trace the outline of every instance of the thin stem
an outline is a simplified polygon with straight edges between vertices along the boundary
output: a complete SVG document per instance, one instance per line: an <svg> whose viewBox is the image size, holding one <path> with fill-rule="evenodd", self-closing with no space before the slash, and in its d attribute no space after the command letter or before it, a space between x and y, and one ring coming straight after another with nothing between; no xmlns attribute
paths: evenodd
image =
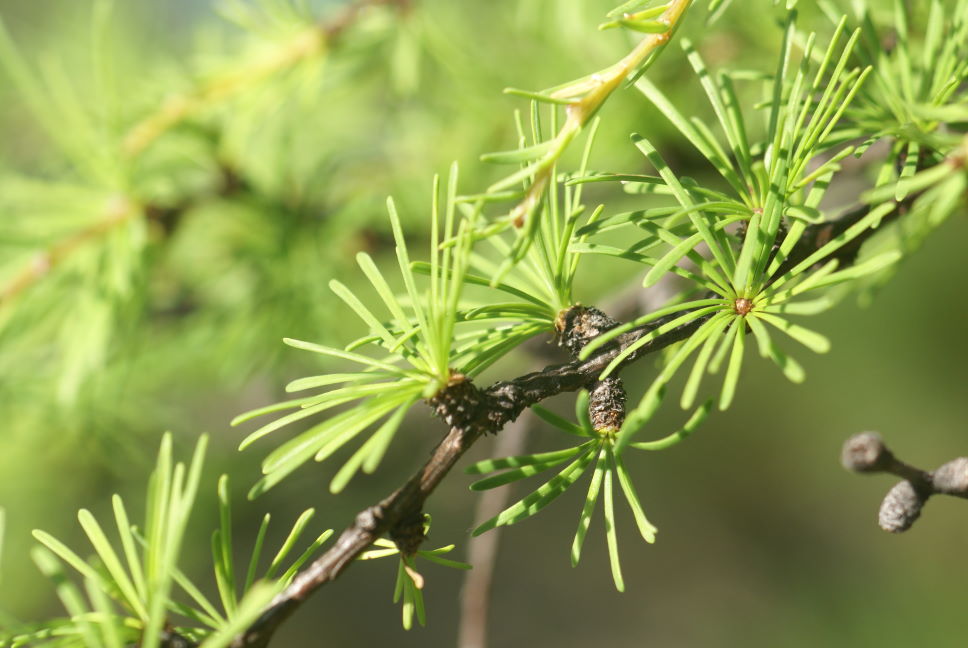
<svg viewBox="0 0 968 648"><path fill-rule="evenodd" d="M5 285L0 288L0 311L20 295L48 276L69 257L86 246L100 241L122 226L136 219L144 218L156 225L167 234L176 227L183 213L197 203L209 198L210 194L206 191L187 198L174 206L161 206L153 204L140 204L130 197L120 195L112 198L104 208L100 220L89 226L68 236L45 250L38 251L28 263ZM237 176L232 169L222 168L222 184L210 195L227 198L248 190L246 180Z"/></svg>
<svg viewBox="0 0 968 648"><path fill-rule="evenodd" d="M20 294L48 275L75 251L92 241L97 240L143 213L146 209L123 198L113 199L105 210L103 218L94 224L75 233L44 251L38 252L10 282L0 290L0 308L4 307Z"/></svg>
<svg viewBox="0 0 968 648"><path fill-rule="evenodd" d="M571 142L604 104L619 85L642 65L648 57L668 42L693 0L673 0L657 20L670 26L667 31L657 34L649 34L628 54L618 62L592 75L582 81L570 84L551 93L552 99L569 99L580 96L579 100L568 102L565 107L566 120L552 141L550 149L533 167L534 177L524 199L511 211L511 219L515 227L522 228L529 214L533 212L550 182L555 166Z"/></svg>
<svg viewBox="0 0 968 648"><path fill-rule="evenodd" d="M202 110L278 73L291 69L302 62L325 54L340 37L346 31L356 23L366 8L379 5L391 5L403 10L409 7L411 0L358 0L347 6L331 20L304 30L272 52L255 62L248 62L243 70L234 70L201 84L190 92L171 97L156 111L133 126L124 138L122 147L125 154L130 157L135 157L143 152L164 133Z"/></svg>

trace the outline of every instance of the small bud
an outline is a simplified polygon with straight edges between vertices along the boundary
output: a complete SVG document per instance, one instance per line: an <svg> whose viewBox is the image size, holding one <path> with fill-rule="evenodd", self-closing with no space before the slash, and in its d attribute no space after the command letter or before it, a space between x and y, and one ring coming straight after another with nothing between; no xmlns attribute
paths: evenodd
<svg viewBox="0 0 968 648"><path fill-rule="evenodd" d="M428 399L427 403L437 417L446 423L451 429L458 428L473 433L495 434L507 420L513 420L524 407L515 408L521 396L519 387L513 383L504 383L499 390L494 390L492 397L479 390L467 376L452 371L447 386ZM494 427L494 422L502 421L500 426ZM484 423L488 416L492 417L488 422Z"/></svg>
<svg viewBox="0 0 968 648"><path fill-rule="evenodd" d="M891 453L886 447L878 434L871 432L865 432L856 435L847 440L843 447L841 461L844 468L857 472L879 472L888 468L894 458Z"/></svg>
<svg viewBox="0 0 968 648"><path fill-rule="evenodd" d="M883 530L893 533L899 533L908 530L918 518L927 499L928 495L923 494L914 487L911 482L905 480L894 486L885 497L880 508L878 523Z"/></svg>
<svg viewBox="0 0 968 648"><path fill-rule="evenodd" d="M559 335L559 345L564 346L570 351L572 355L577 356L586 344L603 333L616 326L617 322L601 311L593 307L584 307L580 305L575 305L559 313L556 319L555 325Z"/></svg>
<svg viewBox="0 0 968 648"><path fill-rule="evenodd" d="M743 316L747 315L753 308L753 304L752 301L746 298L741 297L734 300L734 310L738 315Z"/></svg>
<svg viewBox="0 0 968 648"><path fill-rule="evenodd" d="M626 393L621 379L614 376L609 376L605 380L598 382L589 390L589 415L593 428L597 431L618 431L624 422L625 416Z"/></svg>
<svg viewBox="0 0 968 648"><path fill-rule="evenodd" d="M946 494L960 496L964 496L968 495L968 458L962 457L953 460L943 465L933 472L932 477L932 481L936 492Z"/></svg>

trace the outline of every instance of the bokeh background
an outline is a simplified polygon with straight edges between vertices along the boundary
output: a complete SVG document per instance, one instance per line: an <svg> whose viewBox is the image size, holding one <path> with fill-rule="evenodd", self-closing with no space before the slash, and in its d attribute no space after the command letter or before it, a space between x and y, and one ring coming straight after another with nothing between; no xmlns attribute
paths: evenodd
<svg viewBox="0 0 968 648"><path fill-rule="evenodd" d="M128 0L114 4L72 0L0 0L0 14L25 67L5 48L0 94L0 286L10 286L36 254L103 222L106 209L126 199L136 214L106 235L90 236L45 275L0 304L0 498L8 523L0 564L0 608L24 620L61 614L50 587L27 558L34 527L83 548L76 509L106 513L114 491L138 506L162 431L173 430L184 457L202 431L213 436L206 481L182 564L204 575L216 476L228 471L237 492L238 546L245 547L265 510L284 522L313 505L318 529L345 526L356 512L394 489L420 464L443 430L424 408L416 408L377 475L358 477L340 497L325 490L335 465L311 466L255 502L243 502L264 450L235 451L246 430L227 425L236 413L281 399L288 380L329 368L279 342L285 336L338 344L359 335L358 325L325 286L331 277L358 283L353 257L359 249L389 260L390 246L383 202L392 193L415 242L424 240L432 176L459 160L464 191L481 190L502 171L477 162L478 154L514 146L513 110L527 108L501 89L549 87L606 66L628 50L630 35L594 29L611 5L604 0L495 0L485 3L413 0L403 12L383 6L370 11L328 51L278 63L277 52L292 52L307 19L274 8L287 3ZM960 290L968 223L962 214L931 236L888 283L848 299L810 324L834 341L827 356L801 355L808 381L794 387L763 362L747 361L736 402L680 447L630 460L644 506L660 532L655 546L641 544L626 510L619 519L627 593L614 592L598 518L579 568L569 567L568 555L582 493L568 493L534 519L502 531L490 620L492 646L721 646L964 646L964 554L968 525L964 502L937 499L909 533L892 537L875 527L877 507L891 480L847 474L838 463L841 442L860 430L879 430L899 456L928 469L967 452L966 304ZM303 608L278 637L283 646L454 646L459 618L460 573L427 568L429 627L403 632L392 599L394 563L357 565ZM592 167L641 173L645 166L627 137L632 131L648 133L678 171L701 178L709 172L636 92L619 92L605 107ZM712 64L770 69L778 42L772 2L758 0L735 7L711 29L698 8L682 28ZM472 478L455 472L428 504L435 521L430 544L466 544L477 497L466 489ZM710 115L698 85L677 48L670 48L651 74L687 113ZM582 303L603 304L635 281L635 267L589 262L578 284ZM492 379L517 375L537 361L524 353L493 368ZM654 369L645 363L626 374L631 394L639 393ZM146 120L159 131L132 154L131 133ZM534 424L528 447L554 448L554 433ZM306 2L309 14L325 20L341 10L336 2ZM632 198L600 191L594 195L616 212ZM682 415L667 406L655 424L660 431L676 424ZM484 440L466 461L487 457L493 440ZM149 120L186 107L171 124ZM563 395L551 404L567 413L573 396ZM825 24L805 6L804 24ZM855 197L848 188L835 199L845 206Z"/></svg>

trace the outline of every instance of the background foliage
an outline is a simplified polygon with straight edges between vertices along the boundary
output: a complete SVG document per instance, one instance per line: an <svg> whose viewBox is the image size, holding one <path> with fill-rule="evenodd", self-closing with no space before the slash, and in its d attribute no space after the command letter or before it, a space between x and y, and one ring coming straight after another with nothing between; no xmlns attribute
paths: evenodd
<svg viewBox="0 0 968 648"><path fill-rule="evenodd" d="M27 559L31 528L42 528L76 547L83 544L73 513L83 505L110 516L110 492L138 502L162 430L171 429L185 458L201 430L212 433L208 474L257 475L260 455L234 452L243 435L226 424L239 411L281 399L286 380L320 371L313 359L278 343L283 336L333 343L360 333L326 285L331 277L361 287L353 256L360 250L392 263L383 199L392 193L412 241L427 240L428 179L458 159L464 187L485 187L502 170L476 162L476 152L505 149L515 139L511 111L522 103L499 94L503 87L544 88L610 63L629 47L627 34L594 30L610 4L596 0L466 3L421 0L403 17L377 10L332 53L309 55L277 74L250 75L278 52L301 51L299 16L244 17L255 5L229 2L242 26L219 19L209 3L119 3L108 19L95 3L6 1L0 14L25 63L28 84L0 81L0 228L0 285L8 285L40 249L134 209L150 213L75 251L0 315L0 410L3 414L0 501L7 512L0 607L26 619L55 613L49 587ZM871 510L882 489L840 472L835 457L841 440L860 429L878 429L911 458L930 465L962 453L965 307L956 292L965 219L950 220L863 309L850 302L809 322L833 340L834 352L821 358L800 354L809 379L800 388L784 383L766 363L748 362L733 407L691 441L660 458L629 456L652 520L663 530L656 545L622 553L628 593L617 596L604 569L604 539L591 533L576 571L563 569L582 492L543 513L544 521L508 528L495 584L494 644L552 643L578 646L608 629L610 645L638 645L644 633L658 645L858 645L959 645L960 614L957 567L935 558L958 553L967 531L957 502L941 502L908 537L886 537L874 527ZM292 622L280 639L299 646L317 633L320 620L336 645L448 643L454 632L459 572L433 571L425 597L434 619L422 634L406 635L391 620L392 561L379 561L351 573ZM303 471L258 501L237 507L237 547L249 546L264 510L287 521L314 505L322 525L335 526L403 480L433 444L439 424L417 408L377 476L361 478L339 499L325 492L340 464ZM641 158L626 136L643 131L670 162L701 179L708 171L634 91L625 91L605 107L592 168L639 169ZM734 8L711 29L695 16L683 28L710 65L750 66L777 54L771 12ZM471 526L472 495L456 486L473 480L454 475L454 486L436 494L432 547L459 540ZM690 78L685 57L672 48L650 77L684 113L710 114L702 90ZM615 263L600 263L580 275L576 298L588 304L628 278ZM175 106L192 114L147 145L138 124ZM651 369L645 365L625 374L632 393L641 393ZM544 428L533 437L531 451L557 449L554 432ZM215 511L213 478L200 491L199 511ZM208 546L187 546L189 564L205 565ZM805 7L805 24L825 24L820 12ZM132 145L148 151L135 165L124 154ZM664 430L682 424L676 412L665 412ZM213 526L196 514L197 538ZM251 483L233 476L238 499ZM631 519L620 522L620 533L635 534ZM524 368L503 364L495 377ZM316 2L315 13L335 10Z"/></svg>

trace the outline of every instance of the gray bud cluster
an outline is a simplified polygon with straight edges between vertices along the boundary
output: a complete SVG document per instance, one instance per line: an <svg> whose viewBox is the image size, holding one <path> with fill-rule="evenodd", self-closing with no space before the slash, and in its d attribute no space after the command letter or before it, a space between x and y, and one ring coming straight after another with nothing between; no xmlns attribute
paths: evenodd
<svg viewBox="0 0 968 648"><path fill-rule="evenodd" d="M878 434L871 432L864 432L848 439L843 446L841 457L842 465L849 470L861 473L889 473L904 478L886 494L880 509L878 519L879 526L886 531L896 533L906 531L918 519L927 500L934 494L942 494L968 498L968 457L957 458L930 472L920 470L898 460L886 446Z"/></svg>

